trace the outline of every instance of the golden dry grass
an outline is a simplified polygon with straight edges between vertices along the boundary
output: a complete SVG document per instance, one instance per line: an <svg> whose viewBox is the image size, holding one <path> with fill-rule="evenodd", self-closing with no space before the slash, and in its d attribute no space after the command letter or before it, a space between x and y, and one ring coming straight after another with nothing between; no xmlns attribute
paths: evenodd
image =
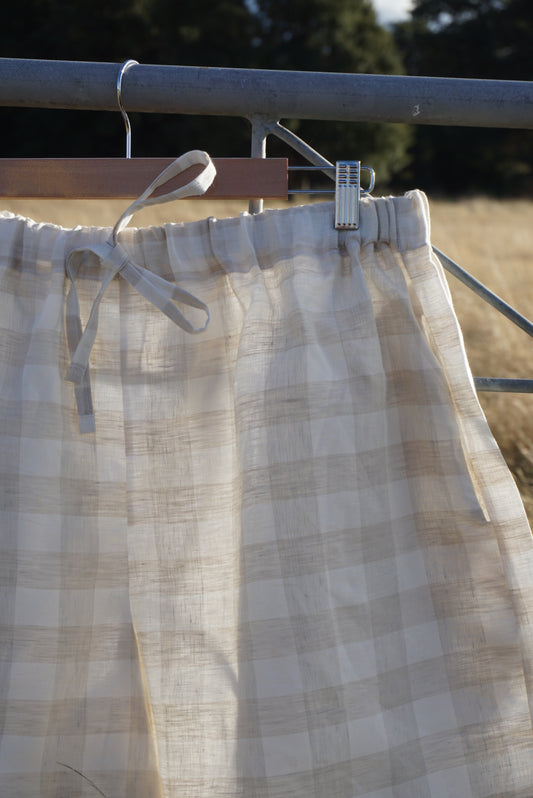
<svg viewBox="0 0 533 798"><path fill-rule="evenodd" d="M433 243L530 319L533 315L533 201L501 201L478 198L468 200L431 202ZM451 276L449 281L473 373L478 376L533 377L532 344L528 336ZM533 394L509 394L481 393L480 401L496 439L517 482L531 523L533 521ZM46 201L13 200L2 203L5 209L42 221L47 221L67 227L78 225L112 225L126 205L126 201ZM248 208L243 201L221 202L201 200L144 210L133 222L138 225L159 224L165 221L190 221L212 215L220 218L237 215Z"/></svg>
<svg viewBox="0 0 533 798"><path fill-rule="evenodd" d="M480 198L455 202L434 201L431 205L433 243L528 318L533 320L533 201L500 201ZM491 376L533 378L532 338L480 299L453 277L448 278L472 370L476 376ZM480 393L479 398L494 435L519 487L530 521L533 526L533 394Z"/></svg>

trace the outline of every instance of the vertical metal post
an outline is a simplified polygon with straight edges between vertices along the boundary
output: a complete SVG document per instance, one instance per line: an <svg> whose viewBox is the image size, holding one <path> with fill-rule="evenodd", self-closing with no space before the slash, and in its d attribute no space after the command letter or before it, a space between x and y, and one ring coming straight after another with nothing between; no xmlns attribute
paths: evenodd
<svg viewBox="0 0 533 798"><path fill-rule="evenodd" d="M266 141L268 133L269 123L266 118L260 115L255 115L249 118L252 127L251 134L251 158L266 158ZM249 201L249 214L255 214L263 212L263 199L253 199Z"/></svg>

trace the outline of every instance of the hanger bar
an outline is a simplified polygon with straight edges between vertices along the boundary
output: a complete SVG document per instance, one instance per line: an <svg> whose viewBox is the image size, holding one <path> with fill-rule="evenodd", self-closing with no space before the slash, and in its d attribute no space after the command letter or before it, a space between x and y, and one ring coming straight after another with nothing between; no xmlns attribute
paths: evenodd
<svg viewBox="0 0 533 798"><path fill-rule="evenodd" d="M18 198L77 198L81 199L108 198L135 198L172 162L173 158L143 158L31 159L5 158L0 160L0 196ZM217 173L214 183L204 196L219 199L237 199L255 197L287 199L287 160L283 158L213 158ZM165 193L189 182L202 167L195 167L187 170L160 189L160 193Z"/></svg>
<svg viewBox="0 0 533 798"><path fill-rule="evenodd" d="M250 111L274 118L288 118L513 128L533 129L533 82L404 76L237 69L208 67L146 65L131 66L123 93L124 106L128 111L250 117ZM116 111L117 63L104 63L1 58L0 63L0 106L97 110Z"/></svg>
<svg viewBox="0 0 533 798"><path fill-rule="evenodd" d="M334 181L336 181L336 166L332 165L331 167L300 165L288 165L288 173L294 171L311 172L315 173L318 171L324 173ZM316 195L335 195L338 189L334 187L330 189L307 188L303 189L288 189L289 196L301 194ZM369 188L361 187L361 194L368 194L372 192L375 184L375 175L374 170L370 167L364 166L360 166L361 171L367 171L370 175Z"/></svg>

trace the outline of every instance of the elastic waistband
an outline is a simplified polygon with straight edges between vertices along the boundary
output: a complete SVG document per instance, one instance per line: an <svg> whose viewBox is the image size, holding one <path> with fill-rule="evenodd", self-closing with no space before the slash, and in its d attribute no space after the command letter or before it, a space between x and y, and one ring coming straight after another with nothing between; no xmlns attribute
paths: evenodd
<svg viewBox="0 0 533 798"><path fill-rule="evenodd" d="M310 250L317 254L344 247L348 238L362 247L374 243L383 242L400 251L413 250L430 243L428 203L424 193L414 190L401 197L365 198L361 201L359 230L347 232L334 230L334 204L329 202L278 209L269 209L255 216L244 213L237 217L218 219L211 217L199 221L138 228L128 227L120 233L121 244L137 263L162 276L177 278L216 272L244 272L257 264L262 268L272 267L281 258ZM75 249L87 249L106 242L112 233L112 228L92 227L63 228L54 224L39 223L5 212L0 214L4 232L0 239L0 263L13 263L13 257L24 253L22 267L26 270L35 269L41 278L49 270L65 272L65 254ZM79 278L101 278L101 269L95 259L89 257L79 270Z"/></svg>
<svg viewBox="0 0 533 798"><path fill-rule="evenodd" d="M70 230L53 225L39 224L7 214L1 214L3 234L0 238L0 264L20 263L25 271L35 270L40 279L48 272L66 271L72 283L66 305L67 336L71 357L67 378L75 384L81 431L95 430L90 386L89 357L97 333L99 304L109 282L120 275L176 324L188 332L201 332L209 322L209 310L202 300L202 281L215 273L246 273L252 270L272 268L280 263L309 255L309 264L321 269L321 256L375 244L386 244L398 251L415 250L430 242L428 203L422 192L414 191L400 197L362 198L360 210L360 228L356 231L337 231L334 227L334 203L323 203L269 210L255 216L244 213L238 217L220 220L208 218L199 222L144 228L125 228L134 212L146 204L167 201L167 196L150 199L150 193L165 178L163 174L122 214L114 228L77 228ZM205 163L204 170L192 183L168 196L183 196L187 190L202 194L214 174L208 154L195 151L179 158L169 169L180 169L192 159ZM76 280L98 279L102 283L93 305L86 328L82 330ZM205 311L206 320L203 326L195 326L179 311L176 302ZM188 283L198 296L180 287Z"/></svg>

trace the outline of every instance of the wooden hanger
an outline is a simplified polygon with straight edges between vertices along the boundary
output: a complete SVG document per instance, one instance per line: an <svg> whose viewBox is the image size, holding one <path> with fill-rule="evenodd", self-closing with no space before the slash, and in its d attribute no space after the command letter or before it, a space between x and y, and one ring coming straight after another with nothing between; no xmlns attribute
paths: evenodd
<svg viewBox="0 0 533 798"><path fill-rule="evenodd" d="M0 158L0 196L14 198L56 198L83 199L106 198L135 198L172 162L173 158L57 158L45 159L23 158ZM238 199L261 198L288 199L288 169L287 158L213 158L217 173L212 187L206 192L205 197L220 199ZM186 184L201 171L201 167L192 167L168 183L160 192L165 193Z"/></svg>
<svg viewBox="0 0 533 798"><path fill-rule="evenodd" d="M172 162L172 158L131 158L131 126L122 102L122 80L128 69L139 63L131 59L122 64L118 73L116 86L118 107L124 120L126 131L126 158L53 158L49 159L15 158L0 159L0 196L15 198L51 198L84 199L107 198L136 198ZM216 178L204 196L219 199L288 199L288 159L239 158L213 159L216 170ZM160 189L158 193L167 193L185 185L204 168L199 165L187 169Z"/></svg>

